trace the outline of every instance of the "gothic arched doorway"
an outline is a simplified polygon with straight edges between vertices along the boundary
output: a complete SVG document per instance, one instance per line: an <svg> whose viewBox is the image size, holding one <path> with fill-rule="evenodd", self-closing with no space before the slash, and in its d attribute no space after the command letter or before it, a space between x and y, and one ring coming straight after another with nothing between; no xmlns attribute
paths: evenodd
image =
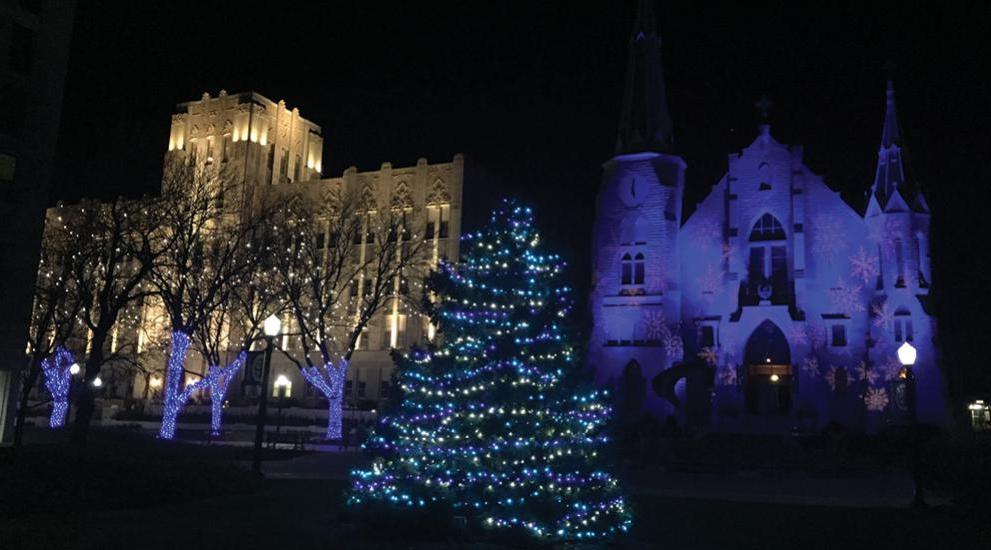
<svg viewBox="0 0 991 550"><path fill-rule="evenodd" d="M754 331L748 339L745 350L746 380L746 400L748 412L758 415L778 415L787 414L791 409L792 403L793 379L789 345L781 329L771 321L765 320Z"/></svg>

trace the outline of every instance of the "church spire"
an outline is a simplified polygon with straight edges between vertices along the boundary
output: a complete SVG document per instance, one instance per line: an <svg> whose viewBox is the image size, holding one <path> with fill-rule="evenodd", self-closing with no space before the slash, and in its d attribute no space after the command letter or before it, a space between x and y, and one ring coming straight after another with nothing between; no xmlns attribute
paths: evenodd
<svg viewBox="0 0 991 550"><path fill-rule="evenodd" d="M668 153L673 152L672 122L668 110L661 61L661 40L657 33L653 0L639 0L635 24L630 39L625 89L616 149L617 154L651 151Z"/></svg>
<svg viewBox="0 0 991 550"><path fill-rule="evenodd" d="M875 179L871 189L873 197L881 209L888 211L889 207L897 209L903 207L910 198L905 195L909 190L907 187L901 148L901 136L897 118L893 85L891 79L887 80L886 96L886 105L884 118ZM891 198L898 198L893 203Z"/></svg>

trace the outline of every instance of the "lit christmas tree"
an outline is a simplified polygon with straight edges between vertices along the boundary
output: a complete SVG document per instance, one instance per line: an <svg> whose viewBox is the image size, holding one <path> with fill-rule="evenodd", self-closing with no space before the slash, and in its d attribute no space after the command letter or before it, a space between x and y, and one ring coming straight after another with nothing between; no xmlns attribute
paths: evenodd
<svg viewBox="0 0 991 550"><path fill-rule="evenodd" d="M415 350L399 361L399 381L404 397L397 410L383 418L367 445L378 455L369 470L354 471L350 504L364 505L386 504L406 508L449 506L454 516L463 516L476 527L505 530L520 530L544 539L589 539L617 534L630 528L631 516L616 479L605 468L603 451L609 440L603 431L611 413L603 392L581 389L576 378L579 367L564 326L571 311L570 289L561 282L564 263L557 255L542 253L530 209L509 201L494 212L487 230L462 238L466 254L458 265L443 265L429 283L436 300L435 315L444 343L430 351Z"/></svg>

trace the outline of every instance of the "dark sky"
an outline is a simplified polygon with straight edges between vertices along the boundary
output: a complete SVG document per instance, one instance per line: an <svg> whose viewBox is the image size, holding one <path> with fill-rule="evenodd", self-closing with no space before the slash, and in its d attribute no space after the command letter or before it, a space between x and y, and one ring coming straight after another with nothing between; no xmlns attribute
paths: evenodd
<svg viewBox="0 0 991 550"><path fill-rule="evenodd" d="M397 166L413 164L419 155L440 163L461 151L484 178L465 183L469 201L465 224L476 227L493 196L517 195L535 204L548 243L570 259L576 289L584 296L589 278L589 238L601 166L614 147L634 2L339 2L266 4L195 2L102 2L80 0L69 70L54 200L88 196L139 195L156 189L174 104L224 89L231 93L252 89L294 107L323 127L325 176L337 176L351 164L368 171L388 160ZM934 212L934 283L943 290L937 303L949 361L986 363L976 349L990 310L987 245L973 246L976 236L991 229L987 214L991 116L989 6L986 2L936 4L796 2L766 4L659 1L656 7L677 146L688 164L686 214L725 171L726 156L754 140L758 118L753 103L764 93L773 100L772 133L780 142L805 145L806 163L859 210L873 175L880 132L886 64L893 63L899 112L914 175L921 181Z"/></svg>

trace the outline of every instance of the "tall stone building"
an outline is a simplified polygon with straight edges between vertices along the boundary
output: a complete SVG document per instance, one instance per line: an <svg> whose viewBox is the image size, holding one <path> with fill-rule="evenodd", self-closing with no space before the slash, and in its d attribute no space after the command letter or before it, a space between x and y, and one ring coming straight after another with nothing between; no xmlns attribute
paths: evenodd
<svg viewBox="0 0 991 550"><path fill-rule="evenodd" d="M906 341L917 347L918 415L922 421L943 423L947 415L930 305L929 209L918 185L904 171L893 87L888 83L878 163L866 213L856 211L803 163L802 148L777 142L766 119L750 145L728 157L727 172L687 219L682 219L685 162L677 153L667 104L652 0L642 0L630 42L626 86L615 156L605 163L594 231L594 287L589 301L595 322L588 356L598 382L618 390L621 413L633 419L647 412L659 418L729 430L754 431L816 430L832 421L867 430L908 419L910 397L896 350Z"/></svg>
<svg viewBox="0 0 991 550"><path fill-rule="evenodd" d="M432 266L442 259L458 260L465 161L460 153L450 162L432 164L421 158L415 166L394 167L386 161L379 170L362 172L351 166L340 177L322 178L323 144L320 126L302 117L296 108L288 109L284 101L274 102L255 92L232 94L221 91L215 98L206 93L198 100L179 104L172 118L166 162L172 157L191 157L231 178L240 195L229 199L247 201L260 188L299 195L313 201L326 200L329 191L359 193L367 208L402 208L408 212L410 226L423 228L426 237L425 260ZM410 309L395 295L369 325L352 357L345 385L345 401L348 406L372 409L383 399L394 367L389 351L428 341L435 336L427 318ZM303 405L314 405L322 395L304 381L295 364L280 354L274 354L271 381L280 380L282 392ZM138 352L149 341L161 339L168 329L161 310L150 303L141 314L145 324L138 336ZM122 386L117 396L146 396L145 379L137 377ZM229 397L254 396L256 388L240 384L242 375L232 383ZM290 353L302 353L294 339L286 334L278 344ZM186 367L203 373L207 366L201 358L192 353ZM153 395L162 382L161 376L148 379ZM284 332L292 332L292 318L287 314L283 320ZM357 252L374 244L363 242ZM330 243L329 234L321 242Z"/></svg>
<svg viewBox="0 0 991 550"><path fill-rule="evenodd" d="M54 159L61 116L62 98L75 10L74 0L0 0L0 303L3 313L0 317L0 442L4 439L5 427L13 416L15 377L27 364L23 354L32 299L45 209L49 200Z"/></svg>

